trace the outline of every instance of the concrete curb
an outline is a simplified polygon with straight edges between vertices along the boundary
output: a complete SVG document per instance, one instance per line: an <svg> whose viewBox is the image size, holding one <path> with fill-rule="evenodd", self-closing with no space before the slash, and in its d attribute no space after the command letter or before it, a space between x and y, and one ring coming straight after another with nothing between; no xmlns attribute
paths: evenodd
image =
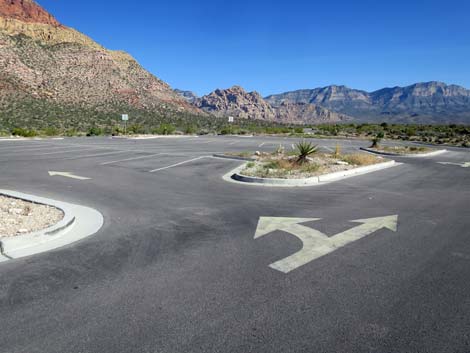
<svg viewBox="0 0 470 353"><path fill-rule="evenodd" d="M247 157L231 156L226 155L222 154L213 154L212 156L216 158L229 159L233 160L250 161L254 161L257 159Z"/></svg>
<svg viewBox="0 0 470 353"><path fill-rule="evenodd" d="M0 263L6 259L13 259L31 255L47 251L61 247L77 241L96 233L102 226L104 222L103 217L99 212L93 209L86 207L22 193L14 191L0 189L0 195L4 195L23 200L55 207L63 211L64 217L61 221L54 225L43 230L13 237L6 237L0 238L1 252Z"/></svg>
<svg viewBox="0 0 470 353"><path fill-rule="evenodd" d="M331 173L313 177L300 179L263 178L246 176L239 173L243 169L244 165L240 166L223 176L223 179L230 182L240 183L248 185L268 186L279 187L295 187L319 185L325 184L331 182L340 180L355 176L364 174L400 165L402 163L396 163L394 160L369 166L360 167L339 172Z"/></svg>
<svg viewBox="0 0 470 353"><path fill-rule="evenodd" d="M417 154L400 154L389 152L380 152L369 148L361 147L359 148L362 150L373 154L380 155L391 156L395 157L399 157L416 158L429 157L442 154L447 152L447 150L445 149L435 151L427 153Z"/></svg>

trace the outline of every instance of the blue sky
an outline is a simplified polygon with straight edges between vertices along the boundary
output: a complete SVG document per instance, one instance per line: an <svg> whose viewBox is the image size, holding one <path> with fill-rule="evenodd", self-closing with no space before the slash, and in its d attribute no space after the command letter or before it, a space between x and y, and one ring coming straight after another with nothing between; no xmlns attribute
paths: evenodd
<svg viewBox="0 0 470 353"><path fill-rule="evenodd" d="M249 90L256 90L265 95L303 88L312 88L334 84L342 84L355 88L367 90L434 80L457 84L470 88L470 1L464 0L389 1L367 0L305 1L301 0L279 1L224 1L188 0L172 1L130 0L98 1L39 0L38 2L65 24L86 34L109 49L120 49L129 52L148 70L175 88L192 90L201 95L218 88L225 88L238 84Z"/></svg>

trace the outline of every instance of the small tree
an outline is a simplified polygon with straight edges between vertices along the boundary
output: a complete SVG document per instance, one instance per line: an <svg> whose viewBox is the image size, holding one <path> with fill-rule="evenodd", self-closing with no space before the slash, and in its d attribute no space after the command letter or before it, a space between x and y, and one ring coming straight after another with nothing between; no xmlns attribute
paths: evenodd
<svg viewBox="0 0 470 353"><path fill-rule="evenodd" d="M380 143L384 137L384 133L382 131L378 133L377 133L373 139L372 140L372 146L371 144L370 148L378 148Z"/></svg>
<svg viewBox="0 0 470 353"><path fill-rule="evenodd" d="M297 163L299 164L303 164L307 161L307 157L312 154L317 153L318 149L317 145L313 145L312 143L304 141L297 143L296 147L298 154Z"/></svg>

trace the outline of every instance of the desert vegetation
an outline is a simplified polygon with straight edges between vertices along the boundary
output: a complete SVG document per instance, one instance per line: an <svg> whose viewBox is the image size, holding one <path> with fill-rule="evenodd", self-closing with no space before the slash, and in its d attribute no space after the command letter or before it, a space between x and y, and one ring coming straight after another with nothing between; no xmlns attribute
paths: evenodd
<svg viewBox="0 0 470 353"><path fill-rule="evenodd" d="M244 168L240 173L244 175L265 178L285 178L287 179L306 178L323 174L352 169L361 166L376 164L385 161L384 159L367 153L341 154L339 147L332 153L320 153L317 146L303 140L296 145L294 150L287 153L283 150L277 149L271 153L263 153L257 152L250 156L256 160L251 162L246 163Z"/></svg>

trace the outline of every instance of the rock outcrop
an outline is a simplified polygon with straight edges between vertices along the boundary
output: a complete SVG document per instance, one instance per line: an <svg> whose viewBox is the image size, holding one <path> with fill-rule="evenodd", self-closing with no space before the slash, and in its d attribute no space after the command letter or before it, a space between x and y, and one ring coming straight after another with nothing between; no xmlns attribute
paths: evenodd
<svg viewBox="0 0 470 353"><path fill-rule="evenodd" d="M280 102L279 104L271 105L257 92L246 92L241 86L234 86L228 89L218 89L213 92L194 101L194 104L198 107L217 116L233 116L238 118L270 121L282 123L307 124L339 122L349 120L347 116L330 111L317 105L305 103L298 103Z"/></svg>
<svg viewBox="0 0 470 353"><path fill-rule="evenodd" d="M228 89L218 89L211 93L196 100L195 105L200 108L217 116L232 116L245 119L268 120L272 121L276 120L276 112L262 97L258 92L246 92L241 86L234 86Z"/></svg>
<svg viewBox="0 0 470 353"><path fill-rule="evenodd" d="M0 17L7 19L11 19L18 20L23 22L32 23L39 23L57 27L62 25L50 14L32 0L0 0Z"/></svg>

